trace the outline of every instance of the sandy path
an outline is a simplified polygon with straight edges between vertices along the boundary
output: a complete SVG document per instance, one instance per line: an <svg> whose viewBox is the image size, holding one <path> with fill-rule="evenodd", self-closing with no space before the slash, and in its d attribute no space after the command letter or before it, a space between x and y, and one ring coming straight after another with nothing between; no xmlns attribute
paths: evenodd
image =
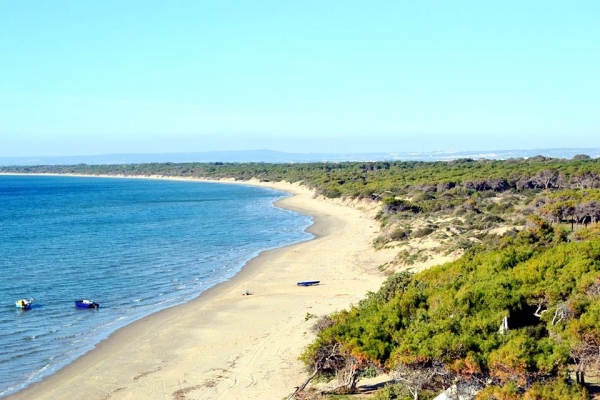
<svg viewBox="0 0 600 400"><path fill-rule="evenodd" d="M294 184L262 184L296 194L280 202L280 206L314 216L315 224L308 229L318 237L314 240L266 252L254 259L233 279L212 289L188 304L161 311L119 330L89 353L44 381L7 398L19 399L283 399L304 379L303 367L298 357L312 338L309 330L314 320L305 321L307 313L321 315L345 308L363 298L367 290L376 290L384 279L377 271L377 266L393 258L393 253L375 252L370 244L377 230L377 223L359 209L337 205L330 201L313 198L312 193ZM322 285L311 287L296 287L295 281L321 279ZM252 296L242 296L244 290L251 290Z"/></svg>

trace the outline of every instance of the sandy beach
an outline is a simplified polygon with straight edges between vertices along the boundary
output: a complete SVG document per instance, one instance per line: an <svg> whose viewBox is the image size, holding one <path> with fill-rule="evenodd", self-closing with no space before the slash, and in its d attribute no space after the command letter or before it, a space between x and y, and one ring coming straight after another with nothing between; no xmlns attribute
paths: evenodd
<svg viewBox="0 0 600 400"><path fill-rule="evenodd" d="M376 267L394 258L395 252L375 251L371 244L378 230L378 223L359 205L341 205L337 202L314 197L312 192L297 185L285 183L260 183L255 184L285 191L294 195L279 202L278 206L313 216L315 222L308 230L317 237L313 240L262 253L250 262L231 280L208 291L189 303L158 312L117 331L87 354L43 381L6 398L11 399L250 399L282 399L291 393L305 378L304 369L298 357L313 337L309 330L315 318L307 318L307 314L319 316L348 307L379 287L384 278ZM320 286L298 287L296 282L301 280L321 280ZM242 295L247 289L252 295Z"/></svg>

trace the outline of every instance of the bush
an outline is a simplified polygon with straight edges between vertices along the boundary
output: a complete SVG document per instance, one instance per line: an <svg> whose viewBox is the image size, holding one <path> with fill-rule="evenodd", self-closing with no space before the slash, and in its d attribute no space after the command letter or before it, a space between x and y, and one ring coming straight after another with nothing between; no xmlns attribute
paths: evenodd
<svg viewBox="0 0 600 400"><path fill-rule="evenodd" d="M373 400L393 400L408 399L412 398L410 392L401 384L395 383L397 384L388 384L382 389L378 391L372 399Z"/></svg>
<svg viewBox="0 0 600 400"><path fill-rule="evenodd" d="M530 389L526 391L523 397L524 400L585 400L589 398L589 396L586 389L578 385L569 385L563 380L555 380L550 382L540 383L535 383Z"/></svg>
<svg viewBox="0 0 600 400"><path fill-rule="evenodd" d="M311 331L312 332L316 334L324 330L333 326L333 320L331 316L327 315L326 315L319 318L310 329ZM312 317L316 317L314 315L310 314ZM308 317L309 313L307 313Z"/></svg>
<svg viewBox="0 0 600 400"><path fill-rule="evenodd" d="M373 246L375 249L379 249L383 248L386 244L390 242L390 240L388 237L382 236L381 235L379 236L373 240Z"/></svg>
<svg viewBox="0 0 600 400"><path fill-rule="evenodd" d="M323 190L321 192L322 195L328 198L338 198L342 196L342 193L340 189L336 187L332 187L334 188L326 188Z"/></svg>
<svg viewBox="0 0 600 400"><path fill-rule="evenodd" d="M412 201L415 202L425 201L435 199L435 196L432 195L426 192L419 192L419 193L412 197Z"/></svg>
<svg viewBox="0 0 600 400"><path fill-rule="evenodd" d="M398 241L407 240L410 236L412 231L408 228L404 229L405 228L397 228L389 236L392 241Z"/></svg>
<svg viewBox="0 0 600 400"><path fill-rule="evenodd" d="M425 227L423 228L418 230L411 234L413 235L410 235L414 238L420 238L425 237L429 235L435 231L435 230L429 227Z"/></svg>
<svg viewBox="0 0 600 400"><path fill-rule="evenodd" d="M383 204L382 209L384 213L391 214L399 213L403 212L408 213L417 213L421 211L419 207L412 203L406 200L396 199L392 197L388 197L383 200Z"/></svg>
<svg viewBox="0 0 600 400"><path fill-rule="evenodd" d="M521 399L526 400L588 400L589 396L586 389L577 385L570 385L562 379L556 379L542 383L535 383L523 393L511 382L503 387L493 385L478 393L475 400L517 400Z"/></svg>

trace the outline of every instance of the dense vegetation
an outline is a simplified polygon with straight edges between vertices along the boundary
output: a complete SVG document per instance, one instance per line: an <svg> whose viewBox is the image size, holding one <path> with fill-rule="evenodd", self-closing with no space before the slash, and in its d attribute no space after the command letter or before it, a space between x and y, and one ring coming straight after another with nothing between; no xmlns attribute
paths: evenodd
<svg viewBox="0 0 600 400"><path fill-rule="evenodd" d="M552 221L559 222L563 220L570 220L575 223L580 224L595 223L600 220L600 191L592 189L578 189L573 190L565 190L542 197L537 200L535 204L541 214Z"/></svg>
<svg viewBox="0 0 600 400"><path fill-rule="evenodd" d="M294 164L238 163L161 163L109 165L36 166L0 167L0 172L103 174L119 174L135 176L161 175L166 176L216 178L257 179L275 181L302 182L327 197L350 197L381 198L388 195L402 196L415 189L427 192L442 192L456 187L470 191L492 191L499 192L511 190L566 188L600 188L600 159L591 159L583 154L569 160L555 159L538 156L530 159L484 160L461 159L448 162L359 162Z"/></svg>
<svg viewBox="0 0 600 400"><path fill-rule="evenodd" d="M568 368L572 364L579 382L584 383L586 369L598 361L600 346L600 237L598 229L582 231L578 238L586 239L569 241L565 232L538 218L534 218L534 226L512 237L508 236L492 248L473 248L457 261L436 267L414 275L404 272L391 276L380 289L349 310L337 312L321 323L317 338L304 355L306 363L321 374L341 377L342 387L351 391L362 373L373 367L391 373L400 385L397 398L428 398L453 384L463 388L485 389L477 397L483 399L539 398L550 399L588 398L584 388L567 384ZM539 394L545 392L566 392L561 397Z"/></svg>

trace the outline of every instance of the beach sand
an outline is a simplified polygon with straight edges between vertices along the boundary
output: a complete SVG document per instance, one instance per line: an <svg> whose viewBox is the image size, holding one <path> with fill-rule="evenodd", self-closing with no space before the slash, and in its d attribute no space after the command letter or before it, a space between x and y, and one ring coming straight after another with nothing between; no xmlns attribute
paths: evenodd
<svg viewBox="0 0 600 400"><path fill-rule="evenodd" d="M378 231L378 223L358 205L342 205L329 200L314 198L312 192L294 183L253 183L295 194L277 203L281 207L314 216L314 223L308 230L317 236L313 240L262 253L251 261L231 280L208 291L189 303L158 312L118 330L94 349L47 379L7 398L12 399L178 399L283 399L307 377L298 357L315 336L309 331L316 318L306 318L311 315L321 316L357 303L369 291L377 290L385 278L376 267L394 258L395 251L375 251L371 244ZM302 280L321 280L320 286L298 287L295 282ZM242 295L247 289L252 295Z"/></svg>

